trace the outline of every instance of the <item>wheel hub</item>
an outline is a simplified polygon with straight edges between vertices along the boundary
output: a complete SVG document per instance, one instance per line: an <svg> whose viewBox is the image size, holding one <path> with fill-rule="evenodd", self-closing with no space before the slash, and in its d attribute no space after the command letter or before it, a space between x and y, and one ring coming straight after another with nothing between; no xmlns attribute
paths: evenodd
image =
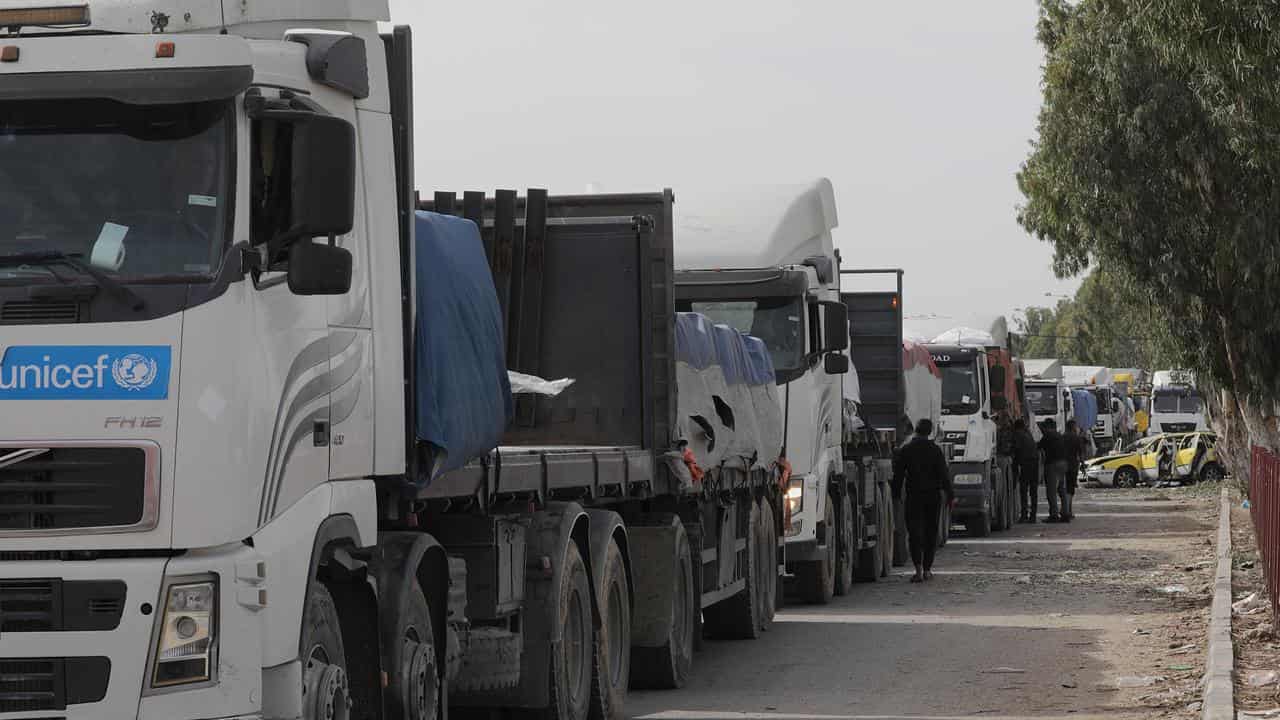
<svg viewBox="0 0 1280 720"><path fill-rule="evenodd" d="M340 667L311 657L305 668L303 695L304 705L304 719L309 720L350 720L351 703L346 672Z"/></svg>
<svg viewBox="0 0 1280 720"><path fill-rule="evenodd" d="M407 713L407 720L431 720L436 717L439 688L435 670L435 660L432 647L428 644L405 639L401 676L404 680L403 695L403 706Z"/></svg>

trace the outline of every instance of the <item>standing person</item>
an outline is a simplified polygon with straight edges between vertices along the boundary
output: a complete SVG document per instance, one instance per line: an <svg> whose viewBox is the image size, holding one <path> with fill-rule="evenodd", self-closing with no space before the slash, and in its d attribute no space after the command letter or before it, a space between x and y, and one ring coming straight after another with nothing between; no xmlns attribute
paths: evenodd
<svg viewBox="0 0 1280 720"><path fill-rule="evenodd" d="M1076 489L1080 467L1085 457L1086 449L1086 440L1076 422L1073 418L1066 423L1066 434L1064 439L1066 460L1066 474L1059 490L1061 501L1061 521L1069 522L1074 518L1073 507L1073 500Z"/></svg>
<svg viewBox="0 0 1280 720"><path fill-rule="evenodd" d="M1014 424L1015 465L1020 494L1020 512L1019 523L1036 523L1038 501L1039 469L1039 455L1036 443L1024 419L1018 419Z"/></svg>
<svg viewBox="0 0 1280 720"><path fill-rule="evenodd" d="M938 543L939 520L943 495L949 506L954 504L954 494L949 470L942 449L930 439L934 424L928 419L922 419L916 424L914 437L900 451L892 483L894 500L903 499L909 537L909 545L915 572L910 582L920 582L933 579L932 566Z"/></svg>
<svg viewBox="0 0 1280 720"><path fill-rule="evenodd" d="M1066 469L1066 452L1064 438L1057 432L1056 423L1052 418L1043 423L1043 435L1038 446L1043 455L1045 474L1045 489L1046 499L1049 506L1049 515L1045 522L1053 523L1060 522L1058 488L1064 480Z"/></svg>

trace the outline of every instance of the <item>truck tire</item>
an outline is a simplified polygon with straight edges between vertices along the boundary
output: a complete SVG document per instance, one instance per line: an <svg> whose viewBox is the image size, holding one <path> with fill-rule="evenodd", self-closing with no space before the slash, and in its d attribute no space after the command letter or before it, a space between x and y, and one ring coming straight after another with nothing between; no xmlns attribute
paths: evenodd
<svg viewBox="0 0 1280 720"><path fill-rule="evenodd" d="M429 606L421 588L414 582L405 590L404 601L393 619L396 625L392 647L386 649L386 668L390 674L385 694L389 720L435 720L439 715L441 692L441 681L437 660L437 651ZM518 672L518 655L515 660Z"/></svg>
<svg viewBox="0 0 1280 720"><path fill-rule="evenodd" d="M853 504L850 499L850 494L847 489L840 495L840 510L838 520L837 568L833 594L839 596L847 594L852 587L856 575L858 580L864 580L866 559L865 552L861 552L856 549L855 527Z"/></svg>
<svg viewBox="0 0 1280 720"><path fill-rule="evenodd" d="M336 606L327 588L319 581L311 581L305 607L301 646L303 720L350 720L352 710L344 645Z"/></svg>
<svg viewBox="0 0 1280 720"><path fill-rule="evenodd" d="M890 576L894 559L896 539L896 531L891 501L891 495L882 485L877 487L879 524L878 548L881 554L882 571L880 577L885 578Z"/></svg>
<svg viewBox="0 0 1280 720"><path fill-rule="evenodd" d="M590 710L594 639L591 594L587 569L576 543L569 541L566 553L566 559L557 593L559 622L562 634L558 653L552 650L549 689L550 702L542 715L548 720L586 720Z"/></svg>
<svg viewBox="0 0 1280 720"><path fill-rule="evenodd" d="M756 639L761 633L761 597L757 584L760 579L759 529L759 507L754 501L748 500L749 505L745 556L747 561L743 573L744 587L734 595L706 608L703 612L704 628L708 636L715 639Z"/></svg>
<svg viewBox="0 0 1280 720"><path fill-rule="evenodd" d="M862 550L858 554L856 573L857 579L862 582L873 582L884 575L884 551L879 540L876 545ZM877 486L876 492L877 506L877 515L879 520L883 520L883 513L879 502L881 494L880 490ZM877 532L883 532L883 527L879 527Z"/></svg>
<svg viewBox="0 0 1280 720"><path fill-rule="evenodd" d="M820 560L798 563L796 567L796 581L802 599L811 604L829 604L834 594L837 544L835 534L834 504L828 497L825 514L825 554Z"/></svg>
<svg viewBox="0 0 1280 720"><path fill-rule="evenodd" d="M760 628L766 631L770 629L777 609L778 561L777 529L772 504L766 497L760 501L759 522L759 538L757 543L760 559L758 564L759 574L757 586L760 597Z"/></svg>
<svg viewBox="0 0 1280 720"><path fill-rule="evenodd" d="M601 614L600 629L595 635L590 717L594 720L616 720L622 716L626 694L630 684L631 618L631 593L622 553L615 539L608 543L598 597Z"/></svg>
<svg viewBox="0 0 1280 720"><path fill-rule="evenodd" d="M682 523L676 518L673 523L676 529L675 554L671 561L677 569L675 586L672 593L671 630L666 643L659 647L645 647L633 646L631 650L631 685L638 689L680 689L687 683L691 669L694 638L699 602L694 593L694 567L687 534Z"/></svg>

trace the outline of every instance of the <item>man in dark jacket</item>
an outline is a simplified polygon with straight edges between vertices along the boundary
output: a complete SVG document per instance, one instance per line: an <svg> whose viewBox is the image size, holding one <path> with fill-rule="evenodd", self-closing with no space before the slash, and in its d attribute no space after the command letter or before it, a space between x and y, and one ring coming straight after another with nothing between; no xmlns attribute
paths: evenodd
<svg viewBox="0 0 1280 720"><path fill-rule="evenodd" d="M1060 487L1059 492L1062 506L1060 516L1061 522L1070 522L1073 517L1073 500L1077 485L1077 480L1081 465L1086 455L1086 440L1074 419L1066 422L1066 434L1064 438L1065 447L1066 469L1064 481Z"/></svg>
<svg viewBox="0 0 1280 720"><path fill-rule="evenodd" d="M1020 513L1019 522L1035 523L1037 515L1039 475L1039 454L1035 440L1023 418L1014 423L1014 456L1020 494Z"/></svg>
<svg viewBox="0 0 1280 720"><path fill-rule="evenodd" d="M1043 435L1038 446L1043 455L1046 499L1049 506L1049 516L1045 521L1052 523L1060 522L1058 488L1064 480L1066 469L1066 451L1064 439L1057 430L1054 419L1047 419L1043 425Z"/></svg>
<svg viewBox="0 0 1280 720"><path fill-rule="evenodd" d="M939 520L944 496L947 503L952 505L954 497L949 468L941 448L929 438L933 431L933 423L923 418L916 426L914 437L898 453L892 485L894 500L903 499L909 535L909 547L916 572L910 581L917 582L932 579L933 575L931 570L938 543Z"/></svg>

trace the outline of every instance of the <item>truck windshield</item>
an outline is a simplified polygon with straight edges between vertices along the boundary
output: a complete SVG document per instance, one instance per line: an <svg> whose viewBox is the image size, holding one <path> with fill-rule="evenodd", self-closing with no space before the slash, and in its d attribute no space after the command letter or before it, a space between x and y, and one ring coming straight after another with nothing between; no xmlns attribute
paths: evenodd
<svg viewBox="0 0 1280 720"><path fill-rule="evenodd" d="M805 337L802 306L799 299L778 298L774 299L720 301L696 301L691 303L690 311L705 315L714 322L727 325L764 341L769 350L776 371L796 370L803 366L805 343Z"/></svg>
<svg viewBox="0 0 1280 720"><path fill-rule="evenodd" d="M1029 386L1026 391L1027 398L1035 415L1052 415L1057 413L1058 409L1056 387L1052 386L1037 387Z"/></svg>
<svg viewBox="0 0 1280 720"><path fill-rule="evenodd" d="M1198 413L1202 411L1202 401L1198 394L1192 392L1173 390L1155 391L1153 404L1155 413Z"/></svg>
<svg viewBox="0 0 1280 720"><path fill-rule="evenodd" d="M233 124L230 102L138 106L103 100L11 101L0 106L0 255L54 252L76 257L124 280L190 281L192 275L211 276L224 251L230 230ZM56 271L47 266L22 265L0 269L0 281L13 282L53 276Z"/></svg>
<svg viewBox="0 0 1280 720"><path fill-rule="evenodd" d="M939 364L938 367L942 374L942 409L945 414L966 415L976 413L979 406L978 378L973 362L955 364Z"/></svg>

